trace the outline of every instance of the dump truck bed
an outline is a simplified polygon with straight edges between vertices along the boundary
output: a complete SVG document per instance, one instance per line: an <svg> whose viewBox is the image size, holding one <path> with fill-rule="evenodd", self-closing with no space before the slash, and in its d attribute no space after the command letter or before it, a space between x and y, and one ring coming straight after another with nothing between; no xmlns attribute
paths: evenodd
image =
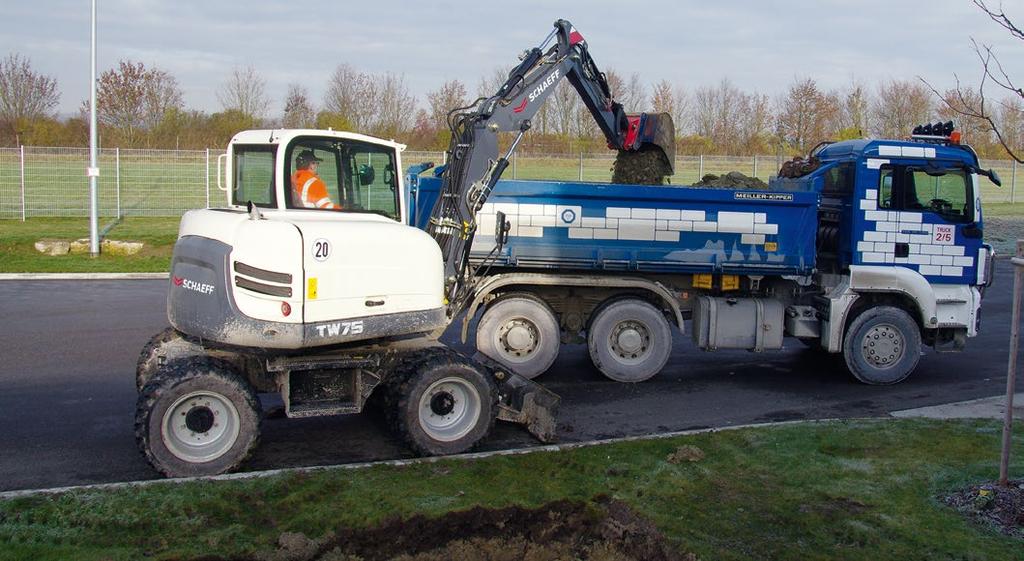
<svg viewBox="0 0 1024 561"><path fill-rule="evenodd" d="M646 186L597 183L505 180L498 182L492 195L477 216L478 228L471 255L476 261L485 257L494 249L497 212L503 212L511 227L507 244L496 256L494 266L570 270L607 270L673 273L809 274L815 267L815 242L819 193L807 191L742 190L670 186ZM437 177L420 177L414 189L410 223L424 229L442 181Z"/></svg>

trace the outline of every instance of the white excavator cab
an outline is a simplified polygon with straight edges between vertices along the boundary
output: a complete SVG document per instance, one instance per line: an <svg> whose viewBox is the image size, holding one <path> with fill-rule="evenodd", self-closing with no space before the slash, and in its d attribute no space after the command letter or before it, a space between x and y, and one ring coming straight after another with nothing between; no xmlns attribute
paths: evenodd
<svg viewBox="0 0 1024 561"><path fill-rule="evenodd" d="M222 344L293 349L340 344L360 340L433 331L447 324L443 299L443 260L436 242L424 232L405 225L406 209L400 160L404 145L353 133L310 130L253 130L236 134L225 153L224 177L217 180L228 193L228 208L190 211L183 217L173 259L168 311L172 325L185 334Z"/></svg>

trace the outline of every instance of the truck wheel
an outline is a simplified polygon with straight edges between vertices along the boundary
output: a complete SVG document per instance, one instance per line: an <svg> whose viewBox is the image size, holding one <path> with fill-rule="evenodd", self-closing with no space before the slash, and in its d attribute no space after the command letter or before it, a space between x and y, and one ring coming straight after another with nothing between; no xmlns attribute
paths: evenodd
<svg viewBox="0 0 1024 561"><path fill-rule="evenodd" d="M488 434L496 418L497 390L490 378L467 359L452 352L432 351L421 359L408 364L405 371L398 375L398 385L392 387L388 410L394 429L420 455L446 455L468 451Z"/></svg>
<svg viewBox="0 0 1024 561"><path fill-rule="evenodd" d="M259 437L261 417L261 408L257 397L249 383L236 373L229 363L209 357L190 357L173 360L159 370L145 386L137 401L135 431L137 443L145 457L156 470L169 477L200 476L220 474L238 467L254 449Z"/></svg>
<svg viewBox="0 0 1024 561"><path fill-rule="evenodd" d="M137 361L136 374L136 389L140 392L155 372L162 366L174 359L200 354L203 350L198 346L186 340L172 327L168 327L151 338L143 348Z"/></svg>
<svg viewBox="0 0 1024 561"><path fill-rule="evenodd" d="M515 294L501 298L486 309L477 327L476 344L478 351L502 364L525 378L532 379L544 373L558 356L560 341L558 324L554 314L546 303L538 298L524 294Z"/></svg>
<svg viewBox="0 0 1024 561"><path fill-rule="evenodd" d="M844 340L843 353L848 368L855 378L864 383L875 385L886 385L898 383L908 377L916 367L920 359L921 337L917 324L906 312L898 308L887 306L881 306L866 310L857 317L848 328Z"/></svg>
<svg viewBox="0 0 1024 561"><path fill-rule="evenodd" d="M588 333L588 350L594 365L606 376L614 381L635 383L644 381L656 375L665 365L671 352L672 340L670 325L662 312L647 302L636 299L626 299L613 302L601 308L592 320Z"/></svg>

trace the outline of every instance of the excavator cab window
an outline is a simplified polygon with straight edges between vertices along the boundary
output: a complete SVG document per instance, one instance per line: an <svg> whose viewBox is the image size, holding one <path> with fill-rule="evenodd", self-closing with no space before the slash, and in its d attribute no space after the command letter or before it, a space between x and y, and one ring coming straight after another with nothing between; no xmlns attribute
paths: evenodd
<svg viewBox="0 0 1024 561"><path fill-rule="evenodd" d="M301 186L293 185L297 179L307 180L308 175L298 176L300 155L310 152L319 160L316 174L325 185L330 201L346 212L370 212L383 215L400 221L400 213L395 156L394 150L388 147L352 140L332 138L299 137L286 149L286 174L289 179L289 190L291 194L287 202L288 208L310 208L301 199Z"/></svg>
<svg viewBox="0 0 1024 561"><path fill-rule="evenodd" d="M257 206L264 207L274 207L276 202L274 179L275 157L274 147L265 145L235 145L233 151L232 203L238 205L245 205L250 202Z"/></svg>

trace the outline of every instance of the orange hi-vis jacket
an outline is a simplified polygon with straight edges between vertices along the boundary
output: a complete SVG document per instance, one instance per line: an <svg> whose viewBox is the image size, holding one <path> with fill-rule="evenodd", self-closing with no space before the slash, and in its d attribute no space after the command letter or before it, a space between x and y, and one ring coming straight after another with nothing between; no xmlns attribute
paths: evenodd
<svg viewBox="0 0 1024 561"><path fill-rule="evenodd" d="M329 197L326 185L318 176L308 169L302 169L297 171L292 175L293 203L297 206L304 208L331 209L341 209L339 205L334 204Z"/></svg>

